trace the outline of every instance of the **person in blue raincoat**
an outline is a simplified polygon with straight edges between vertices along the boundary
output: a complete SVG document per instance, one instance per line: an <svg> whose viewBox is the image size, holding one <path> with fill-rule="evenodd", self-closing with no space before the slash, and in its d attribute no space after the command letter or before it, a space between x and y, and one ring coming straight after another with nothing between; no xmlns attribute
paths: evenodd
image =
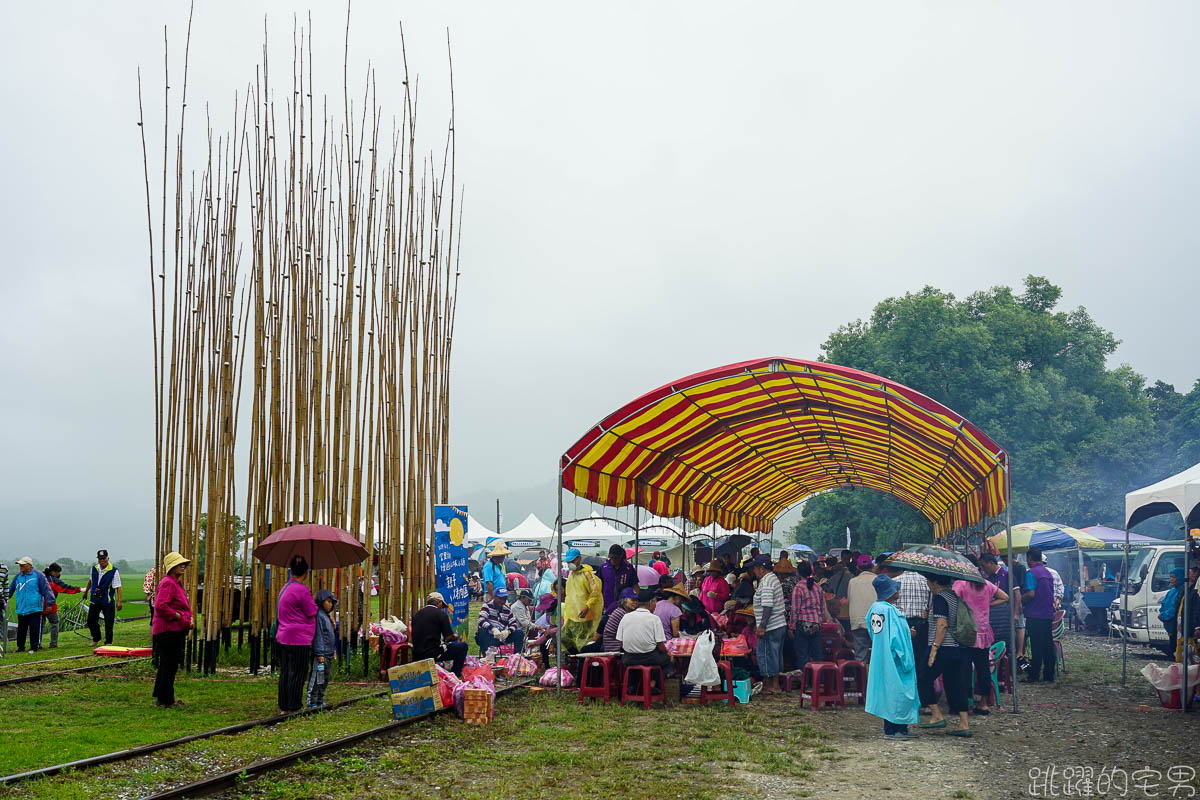
<svg viewBox="0 0 1200 800"><path fill-rule="evenodd" d="M871 644L871 655L865 709L867 713L880 717L884 720L884 736L889 739L906 740L914 737L908 733L908 725L918 722L919 705L915 661L909 624L892 603L899 593L901 584L882 572L872 582L878 600L869 607L866 618Z"/></svg>

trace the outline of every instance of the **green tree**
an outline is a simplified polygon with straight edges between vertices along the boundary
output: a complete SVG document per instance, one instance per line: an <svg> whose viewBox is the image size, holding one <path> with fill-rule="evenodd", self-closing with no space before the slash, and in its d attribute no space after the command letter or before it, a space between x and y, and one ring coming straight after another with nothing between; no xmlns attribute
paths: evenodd
<svg viewBox="0 0 1200 800"><path fill-rule="evenodd" d="M839 327L822 346L822 360L877 373L921 391L971 420L1005 448L1013 461L1013 520L1050 519L1067 523L1121 525L1124 492L1165 475L1164 440L1158 412L1180 421L1178 439L1200 443L1200 390L1196 390L1195 416L1187 416L1188 400L1163 383L1146 389L1143 378L1126 365L1110 369L1106 362L1119 342L1081 307L1068 311L1055 310L1063 292L1045 278L1030 275L1019 294L1008 287L995 287L961 299L931 287L877 304L870 318ZM848 524L864 549L881 550L905 541L931 541L932 525L901 502L861 492L838 492L810 499L793 534L808 544L826 537L842 541Z"/></svg>

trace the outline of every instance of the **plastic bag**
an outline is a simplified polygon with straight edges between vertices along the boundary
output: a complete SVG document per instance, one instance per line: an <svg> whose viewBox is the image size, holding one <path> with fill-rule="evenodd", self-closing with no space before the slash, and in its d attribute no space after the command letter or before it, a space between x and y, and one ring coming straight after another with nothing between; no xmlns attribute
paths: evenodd
<svg viewBox="0 0 1200 800"><path fill-rule="evenodd" d="M721 656L742 656L749 655L750 649L746 636L740 633L738 636L725 639L722 643Z"/></svg>
<svg viewBox="0 0 1200 800"><path fill-rule="evenodd" d="M510 678L526 677L534 675L537 670L537 665L531 660L521 655L511 655L507 657L504 674Z"/></svg>
<svg viewBox="0 0 1200 800"><path fill-rule="evenodd" d="M692 654L697 645L697 638L689 636L680 636L667 641L666 646L668 653L674 656L684 656Z"/></svg>
<svg viewBox="0 0 1200 800"><path fill-rule="evenodd" d="M1141 672L1156 690L1161 691L1179 690L1181 684L1180 675L1181 663L1171 663L1165 667L1150 663L1144 666ZM1188 669L1188 686L1194 690L1200 683L1200 665L1191 665Z"/></svg>
<svg viewBox="0 0 1200 800"><path fill-rule="evenodd" d="M539 682L543 686L557 687L559 668L555 667L551 667L544 673ZM574 686L574 679L572 675L566 668L562 668L561 672L562 676L562 687L566 688Z"/></svg>
<svg viewBox="0 0 1200 800"><path fill-rule="evenodd" d="M465 694L467 689L474 689L487 691L494 699L495 691L493 683L477 676L454 687L453 692L453 703L456 715L460 718L464 718L465 710ZM490 713L494 716L494 701Z"/></svg>
<svg viewBox="0 0 1200 800"><path fill-rule="evenodd" d="M719 684L721 680L713 653L714 640L711 631L703 631L694 642L694 649L684 681L701 686L714 686Z"/></svg>
<svg viewBox="0 0 1200 800"><path fill-rule="evenodd" d="M470 682L476 678L481 678L490 683L494 683L495 679L494 673L490 666L481 662L479 665L473 668L464 668L463 677L463 682Z"/></svg>
<svg viewBox="0 0 1200 800"><path fill-rule="evenodd" d="M450 685L452 688L462 682L452 671L446 669L437 663L436 668L439 680L439 683Z"/></svg>

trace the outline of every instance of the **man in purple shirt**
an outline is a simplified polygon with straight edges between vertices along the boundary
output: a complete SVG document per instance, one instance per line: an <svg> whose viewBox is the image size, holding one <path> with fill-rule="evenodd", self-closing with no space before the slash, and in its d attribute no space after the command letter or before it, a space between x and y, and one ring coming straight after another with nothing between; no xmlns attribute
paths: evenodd
<svg viewBox="0 0 1200 800"><path fill-rule="evenodd" d="M1042 553L1038 547L1029 547L1027 554L1028 569L1022 596L1028 636L1033 651L1027 683L1038 682L1040 673L1044 681L1051 682L1055 681L1056 656L1052 636L1052 621L1054 614L1054 586L1053 577L1042 561Z"/></svg>
<svg viewBox="0 0 1200 800"><path fill-rule="evenodd" d="M637 589L638 585L637 575L633 565L628 562L624 548L617 544L613 544L609 551L609 559L600 567L600 576L602 584L603 612L607 616L617 607L620 595L623 590L629 588Z"/></svg>

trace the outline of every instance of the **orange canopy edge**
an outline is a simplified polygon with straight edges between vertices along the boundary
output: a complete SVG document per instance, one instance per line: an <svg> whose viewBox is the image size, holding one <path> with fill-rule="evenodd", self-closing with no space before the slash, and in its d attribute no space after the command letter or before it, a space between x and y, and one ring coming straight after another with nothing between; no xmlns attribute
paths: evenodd
<svg viewBox="0 0 1200 800"><path fill-rule="evenodd" d="M820 492L845 487L859 487L889 494L911 505L932 521L937 537L1004 512L1006 452L981 430L942 404L905 386L870 373L826 363L782 358L772 358L738 363L695 374L652 391L618 409L584 434L561 458L562 489L610 508L635 505L661 517L682 517L701 527L715 522L725 528L770 534L777 518L800 501Z"/></svg>

